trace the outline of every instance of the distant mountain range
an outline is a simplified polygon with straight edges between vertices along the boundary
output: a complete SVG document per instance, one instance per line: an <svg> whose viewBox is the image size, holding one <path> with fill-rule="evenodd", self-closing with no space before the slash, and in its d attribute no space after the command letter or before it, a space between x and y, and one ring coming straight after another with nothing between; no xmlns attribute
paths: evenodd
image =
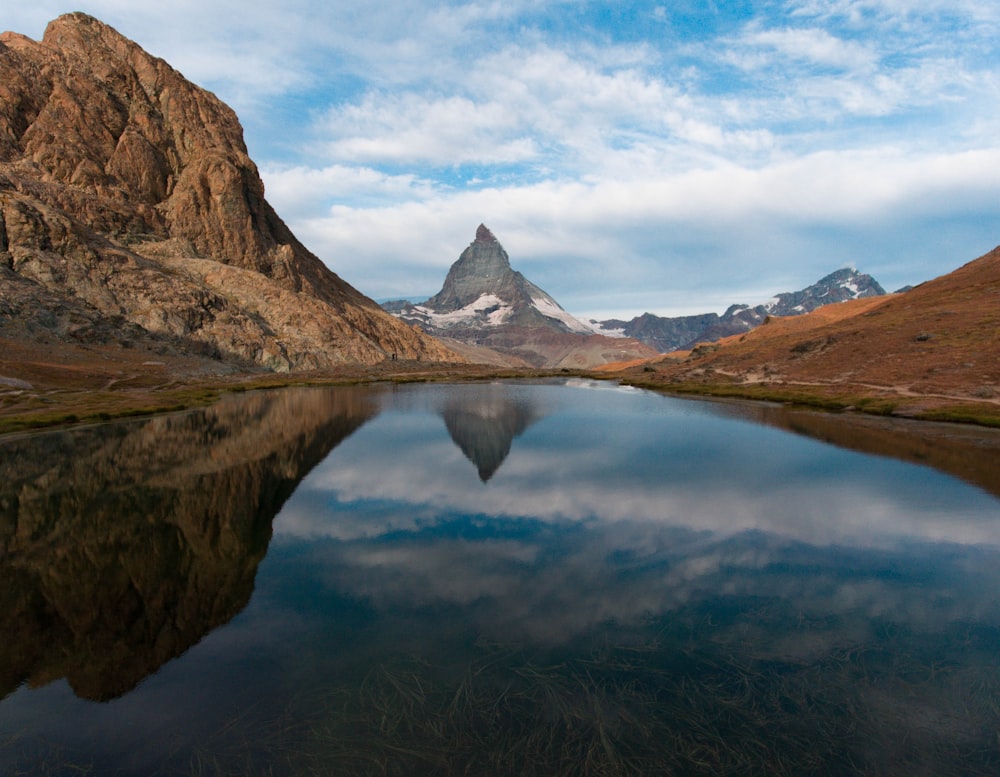
<svg viewBox="0 0 1000 777"><path fill-rule="evenodd" d="M714 313L677 317L662 317L647 313L627 321L615 319L594 322L598 330L611 334L619 333L639 340L663 353L689 349L700 343L716 341L725 337L746 332L764 323L768 316L792 316L804 314L824 305L859 298L885 295L885 291L872 276L860 273L853 269L842 269L831 273L807 288L794 292L780 293L765 303L753 307L743 304L733 304L721 316Z"/></svg>
<svg viewBox="0 0 1000 777"><path fill-rule="evenodd" d="M562 367L585 368L607 363L656 355L655 350L626 335L602 332L594 325L581 321L564 310L553 297L511 268L507 252L489 229L481 223L473 241L450 268L441 290L423 303L415 304L404 299L383 303L383 309L435 336L490 349L537 367Z"/></svg>
<svg viewBox="0 0 1000 777"><path fill-rule="evenodd" d="M712 313L678 317L661 317L648 312L629 321L614 319L586 322L568 313L555 299L512 268L507 253L491 231L481 223L473 241L450 268L441 291L424 302L416 304L407 300L385 301L382 308L437 337L469 345L481 346L521 359L535 366L588 367L649 356L639 344L661 353L692 348L699 343L711 342L756 328L772 316L796 316L827 304L887 293L873 277L848 268L835 271L803 290L780 293L761 305L732 304L722 315Z"/></svg>

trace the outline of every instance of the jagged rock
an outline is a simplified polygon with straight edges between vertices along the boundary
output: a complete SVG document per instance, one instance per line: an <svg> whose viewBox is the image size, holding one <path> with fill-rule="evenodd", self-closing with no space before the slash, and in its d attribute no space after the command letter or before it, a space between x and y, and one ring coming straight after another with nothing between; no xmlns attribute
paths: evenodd
<svg viewBox="0 0 1000 777"><path fill-rule="evenodd" d="M80 12L50 22L40 43L11 32L0 34L0 255L5 266L25 281L9 301L14 317L31 317L44 328L34 309L51 307L53 295L93 323L114 317L141 328L150 338L170 341L176 348L207 349L237 363L279 369L326 367L345 362L372 363L391 357L462 361L456 354L412 327L400 323L333 273L301 244L265 200L263 184L244 144L242 129L234 112L210 93L186 81L181 74L101 22ZM17 321L0 322L0 336L23 336Z"/></svg>

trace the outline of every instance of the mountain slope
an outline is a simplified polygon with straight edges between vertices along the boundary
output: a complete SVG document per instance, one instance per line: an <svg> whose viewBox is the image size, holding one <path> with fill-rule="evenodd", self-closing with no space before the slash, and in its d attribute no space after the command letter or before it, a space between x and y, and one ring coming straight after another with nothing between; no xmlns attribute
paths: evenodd
<svg viewBox="0 0 1000 777"><path fill-rule="evenodd" d="M736 304L731 306L721 315L710 313L679 317L662 317L646 313L629 321L609 320L600 322L601 329L620 332L648 344L663 353L690 348L699 343L716 341L729 336L746 332L762 324L769 315L784 316L802 315L824 305L859 298L884 295L885 291L871 276L852 269L841 269L826 276L811 286L796 292L781 293L762 305L752 306Z"/></svg>
<svg viewBox="0 0 1000 777"><path fill-rule="evenodd" d="M290 369L325 367L341 363L373 363L391 357L461 360L441 345L392 318L332 272L296 239L264 198L264 186L247 152L238 118L226 105L109 27L84 14L74 12L51 22L40 43L10 32L0 35L0 280L4 289L0 337L120 344L165 352L201 353L244 366Z"/></svg>
<svg viewBox="0 0 1000 777"><path fill-rule="evenodd" d="M618 360L653 355L654 351L633 339L607 336L569 314L548 294L512 268L506 251L488 228L481 224L473 241L450 268L441 291L418 306L405 301L387 303L383 306L392 313L432 334L488 348L517 357L539 367L570 367L583 368Z"/></svg>
<svg viewBox="0 0 1000 777"><path fill-rule="evenodd" d="M840 398L863 397L877 408L917 413L951 405L982 405L987 416L1000 419L1000 247L950 273L920 285L905 293L857 300L820 308L807 315L775 319L753 331L694 351L688 359L663 358L631 370L646 382L665 384L694 383L731 387L739 394L794 397L806 394L829 397L836 405Z"/></svg>

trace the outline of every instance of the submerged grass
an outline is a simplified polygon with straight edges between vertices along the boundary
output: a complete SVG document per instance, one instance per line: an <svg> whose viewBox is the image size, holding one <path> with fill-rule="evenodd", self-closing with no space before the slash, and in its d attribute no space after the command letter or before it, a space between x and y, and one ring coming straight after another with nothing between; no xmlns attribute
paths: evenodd
<svg viewBox="0 0 1000 777"><path fill-rule="evenodd" d="M1000 667L995 657L996 629L957 629L949 635L916 635L888 621L863 621L871 626L863 639L844 640L857 624L841 618L803 618L780 605L752 603L723 612L679 612L649 621L631 634L612 626L586 650L540 650L479 641L461 663L403 654L377 661L353 680L320 667L308 688L277 703L262 700L242 710L212 732L198 732L198 745L181 744L154 775L213 777L236 775L594 775L881 775L983 776L1000 774ZM45 769L21 774L116 774L51 752L34 762Z"/></svg>
<svg viewBox="0 0 1000 777"><path fill-rule="evenodd" d="M311 732L315 747L305 763L350 764L344 773L374 775L440 774L597 775L677 774L749 775L852 774L904 775L933 764L932 774L992 775L1000 763L995 742L976 727L994 713L997 676L977 677L978 692L964 696L952 720L907 721L922 700L933 664L924 664L910 653L850 647L811 664L758 659L725 652L665 653L662 648L621 647L547 664L518 651L499 654L486 645L479 658L449 683L446 669L409 658L378 666L366 678L356 696L341 689ZM958 689L972 678L945 673L933 697ZM910 705L886 710L881 696L884 687L891 698L908 699Z"/></svg>

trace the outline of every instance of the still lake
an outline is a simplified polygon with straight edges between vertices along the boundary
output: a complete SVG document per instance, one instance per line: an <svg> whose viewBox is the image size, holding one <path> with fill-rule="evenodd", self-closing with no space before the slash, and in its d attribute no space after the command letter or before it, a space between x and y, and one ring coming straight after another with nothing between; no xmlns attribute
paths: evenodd
<svg viewBox="0 0 1000 777"><path fill-rule="evenodd" d="M302 388L228 396L210 408L126 422L0 438L0 775L286 775L423 774L995 775L1000 773L1000 450L996 432L801 412L775 406L681 400L600 382L564 382Z"/></svg>

